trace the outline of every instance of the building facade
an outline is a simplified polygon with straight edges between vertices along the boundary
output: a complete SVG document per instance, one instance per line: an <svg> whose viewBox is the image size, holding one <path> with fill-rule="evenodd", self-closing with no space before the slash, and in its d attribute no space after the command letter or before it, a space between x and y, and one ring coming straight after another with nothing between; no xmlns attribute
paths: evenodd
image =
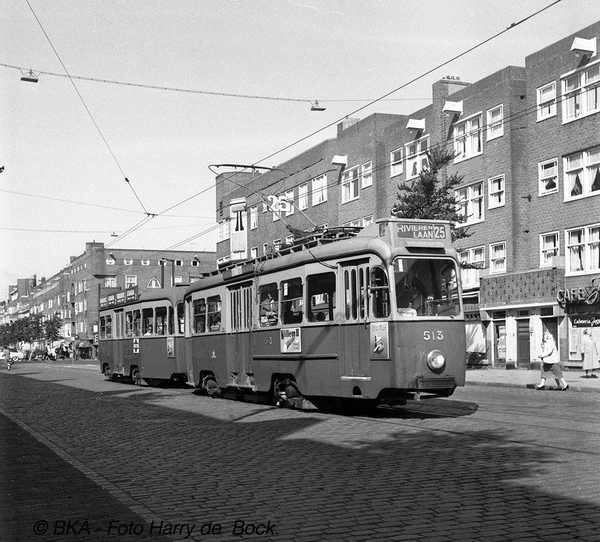
<svg viewBox="0 0 600 542"><path fill-rule="evenodd" d="M98 324L99 297L136 286L139 293L158 288L180 284L189 284L215 269L215 252L165 251L106 248L103 243L87 242L85 250L81 255L71 257L69 265L51 277L38 282L34 279L20 279L21 290L12 288L2 316L2 324L29 315L41 315L42 319L59 316L63 324L61 335L63 339L79 343L95 344ZM30 285L26 294L16 299L18 291L25 291L25 281Z"/></svg>
<svg viewBox="0 0 600 542"><path fill-rule="evenodd" d="M431 104L409 115L374 114L365 119L348 119L339 125L336 137L325 141L270 170L230 171L216 178L217 219L221 231L216 253L219 262L263 256L315 226L364 225L388 215L397 197L399 183L411 183L427 165L427 152L442 147L454 153L453 161L444 174L458 174L462 180L454 192L469 235L455 243L462 261L470 265L462 271L467 322L468 357L498 367L532 367L538 364L543 331L553 332L560 349L561 359L571 366L581 365L580 343L583 329L589 328L600 345L600 57L597 48L600 37L600 21L525 58L525 67L510 66L471 84L449 76L433 84Z"/></svg>

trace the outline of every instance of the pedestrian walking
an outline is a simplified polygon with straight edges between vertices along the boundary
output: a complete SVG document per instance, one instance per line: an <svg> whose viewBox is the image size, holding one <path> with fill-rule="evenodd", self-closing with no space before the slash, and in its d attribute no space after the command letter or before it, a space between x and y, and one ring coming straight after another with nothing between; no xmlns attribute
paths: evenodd
<svg viewBox="0 0 600 542"><path fill-rule="evenodd" d="M560 364L559 354L557 348L553 335L547 330L544 334L544 338L542 344L542 351L539 358L542 360L541 379L539 384L534 388L537 390L544 390L546 379L550 378L554 378L560 390L565 391L569 389L569 386L564 378Z"/></svg>
<svg viewBox="0 0 600 542"><path fill-rule="evenodd" d="M600 367L599 356L598 349L591 336L590 330L586 328L583 332L581 351L583 363L583 369L585 372L584 378L598 378L594 371ZM591 372L591 374L587 374Z"/></svg>

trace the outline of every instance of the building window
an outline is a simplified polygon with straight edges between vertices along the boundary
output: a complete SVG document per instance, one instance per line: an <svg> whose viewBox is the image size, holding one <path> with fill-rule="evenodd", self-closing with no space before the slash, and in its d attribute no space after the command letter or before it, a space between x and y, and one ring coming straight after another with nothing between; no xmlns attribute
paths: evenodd
<svg viewBox="0 0 600 542"><path fill-rule="evenodd" d="M469 265L461 269L461 276L464 289L471 289L478 288L479 286L481 271L485 265L485 260L484 247L476 247L460 252L460 262Z"/></svg>
<svg viewBox="0 0 600 542"><path fill-rule="evenodd" d="M286 217L294 214L295 207L294 202L294 190L290 190L285 192L285 201L286 201L288 205L288 209L286 213Z"/></svg>
<svg viewBox="0 0 600 542"><path fill-rule="evenodd" d="M258 248L256 245L255 247L251 247L250 253L250 257L253 259L259 258L258 257Z"/></svg>
<svg viewBox="0 0 600 542"><path fill-rule="evenodd" d="M258 225L258 206L256 205L250 208L250 230L257 229Z"/></svg>
<svg viewBox="0 0 600 542"><path fill-rule="evenodd" d="M327 201L327 179L326 175L322 175L312 180L312 206L317 205L326 201Z"/></svg>
<svg viewBox="0 0 600 542"><path fill-rule="evenodd" d="M304 210L308 208L308 185L309 184L305 183L298 187L299 199L299 204L298 202L299 208L300 210Z"/></svg>
<svg viewBox="0 0 600 542"><path fill-rule="evenodd" d="M490 274L495 274L502 273L506 272L506 244L503 242L499 243L490 245Z"/></svg>
<svg viewBox="0 0 600 542"><path fill-rule="evenodd" d="M150 260L148 259L142 259L141 261L141 265L144 266L149 266L150 264Z"/></svg>
<svg viewBox="0 0 600 542"><path fill-rule="evenodd" d="M359 195L359 166L344 170L341 181L342 187L342 203L346 203L350 201L358 199Z"/></svg>
<svg viewBox="0 0 600 542"><path fill-rule="evenodd" d="M279 220L280 220L282 212L281 208L280 203L279 197L275 197L272 205L269 206L269 210L272 211L272 221L275 222Z"/></svg>
<svg viewBox="0 0 600 542"><path fill-rule="evenodd" d="M457 197L457 202L459 206L458 212L460 216L464 217L465 221L460 225L467 225L484 221L483 183L481 182L456 191Z"/></svg>
<svg viewBox="0 0 600 542"><path fill-rule="evenodd" d="M565 199L567 200L580 198L595 194L600 194L600 146L590 150L581 152L565 157L564 161L565 189Z"/></svg>
<svg viewBox="0 0 600 542"><path fill-rule="evenodd" d="M566 254L567 258L566 267L566 272L573 274L583 274L591 272L598 272L600 269L600 225L595 225L566 231Z"/></svg>
<svg viewBox="0 0 600 542"><path fill-rule="evenodd" d="M361 189L372 185L372 163L370 160L361 166Z"/></svg>
<svg viewBox="0 0 600 542"><path fill-rule="evenodd" d="M491 140L503 136L503 106L502 104L498 106L487 111L487 140Z"/></svg>
<svg viewBox="0 0 600 542"><path fill-rule="evenodd" d="M369 215L365 217L363 217L362 222L362 226L365 227L373 223L374 219L373 220L373 215Z"/></svg>
<svg viewBox="0 0 600 542"><path fill-rule="evenodd" d="M159 280L155 277L149 280L147 287L149 289L156 289L161 288L161 285Z"/></svg>
<svg viewBox="0 0 600 542"><path fill-rule="evenodd" d="M453 134L454 142L454 149L456 156L454 161L457 162L473 157L482 153L482 141L481 118L481 113L455 125Z"/></svg>
<svg viewBox="0 0 600 542"><path fill-rule="evenodd" d="M264 243L262 249L262 251L263 255L267 255L269 248L269 247L268 243Z"/></svg>
<svg viewBox="0 0 600 542"><path fill-rule="evenodd" d="M556 82L552 82L536 90L537 92L537 121L539 121L556 116Z"/></svg>
<svg viewBox="0 0 600 542"><path fill-rule="evenodd" d="M218 241L222 241L226 240L230 238L230 223L229 219L225 219L218 222Z"/></svg>
<svg viewBox="0 0 600 542"><path fill-rule="evenodd" d="M488 206L490 209L500 207L505 205L505 179L504 174L496 177L490 178L488 181Z"/></svg>
<svg viewBox="0 0 600 542"><path fill-rule="evenodd" d="M553 233L542 234L540 237L540 267L552 267L554 264L554 259L559 255L559 236L558 232L551 232Z"/></svg>
<svg viewBox="0 0 600 542"><path fill-rule="evenodd" d="M133 265L133 259L131 259L125 258L124 261L124 265Z"/></svg>
<svg viewBox="0 0 600 542"><path fill-rule="evenodd" d="M429 145L429 136L425 137L406 145L406 160L407 172L406 170L407 179L411 179L417 177L421 171L428 166L428 162L427 153Z"/></svg>
<svg viewBox="0 0 600 542"><path fill-rule="evenodd" d="M596 63L595 65L562 79L563 103L563 122L568 122L600 111L600 64Z"/></svg>
<svg viewBox="0 0 600 542"><path fill-rule="evenodd" d="M557 192L558 188L557 180L558 174L558 158L553 159L545 162L538 163L539 193L539 195L544 195Z"/></svg>
<svg viewBox="0 0 600 542"><path fill-rule="evenodd" d="M402 148L400 148L395 150L390 153L390 168L391 166L390 174L392 177L403 173L403 152Z"/></svg>
<svg viewBox="0 0 600 542"><path fill-rule="evenodd" d="M110 257L106 259L106 264L109 265L114 265L116 264L116 260L114 258L110 258Z"/></svg>
<svg viewBox="0 0 600 542"><path fill-rule="evenodd" d="M117 286L117 280L116 276L109 276L104 278L104 287L107 288L116 288Z"/></svg>
<svg viewBox="0 0 600 542"><path fill-rule="evenodd" d="M125 288L129 288L137 286L137 275L126 275L125 278Z"/></svg>

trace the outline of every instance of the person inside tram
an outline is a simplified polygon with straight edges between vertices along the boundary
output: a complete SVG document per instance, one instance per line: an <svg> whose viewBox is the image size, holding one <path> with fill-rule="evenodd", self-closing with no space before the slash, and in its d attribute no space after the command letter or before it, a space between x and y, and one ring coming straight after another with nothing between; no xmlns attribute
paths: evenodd
<svg viewBox="0 0 600 542"><path fill-rule="evenodd" d="M265 296L261 302L261 326L272 326L277 324L278 317L277 308L277 301L274 297L271 291L267 291Z"/></svg>

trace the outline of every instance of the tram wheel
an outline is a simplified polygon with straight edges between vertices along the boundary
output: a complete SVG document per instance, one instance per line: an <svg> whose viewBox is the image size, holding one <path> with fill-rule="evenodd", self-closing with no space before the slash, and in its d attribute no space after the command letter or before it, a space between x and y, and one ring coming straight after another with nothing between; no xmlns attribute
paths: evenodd
<svg viewBox="0 0 600 542"><path fill-rule="evenodd" d="M303 398L295 382L290 379L286 379L280 382L275 381L275 391L274 398L277 406L284 408L295 408L302 405Z"/></svg>
<svg viewBox="0 0 600 542"><path fill-rule="evenodd" d="M215 379L211 377L207 377L204 381L203 386L204 389L207 393L209 397L217 397L220 391L217 383Z"/></svg>

